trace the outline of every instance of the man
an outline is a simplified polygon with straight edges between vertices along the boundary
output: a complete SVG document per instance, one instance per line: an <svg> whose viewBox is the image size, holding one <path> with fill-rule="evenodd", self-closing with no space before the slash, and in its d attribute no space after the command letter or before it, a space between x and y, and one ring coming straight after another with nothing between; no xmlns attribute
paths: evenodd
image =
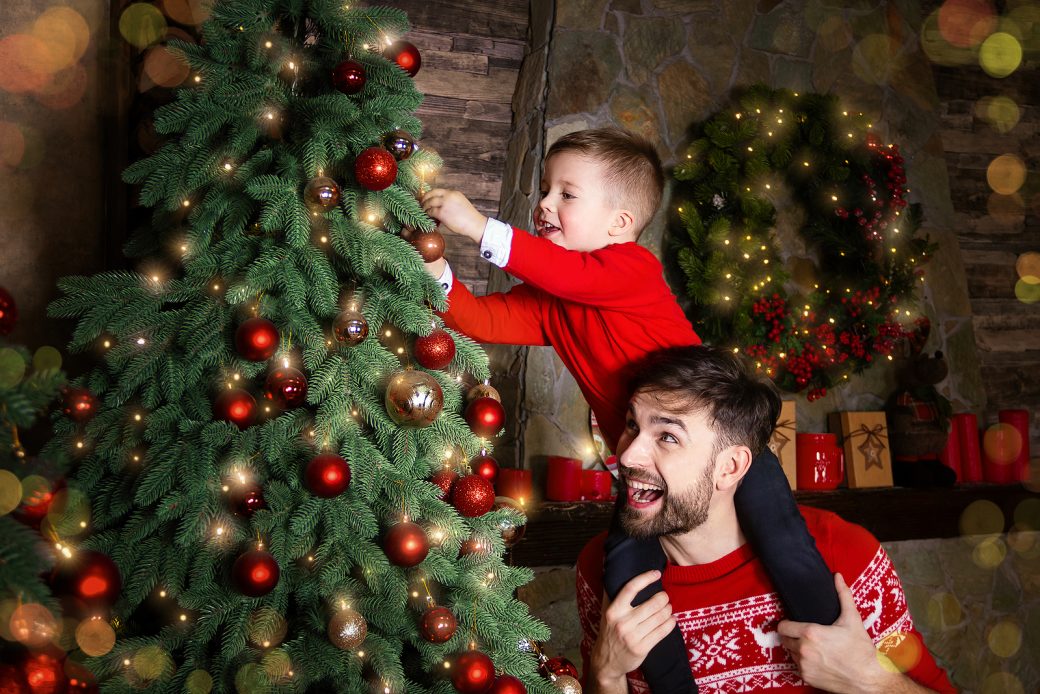
<svg viewBox="0 0 1040 694"><path fill-rule="evenodd" d="M649 691L637 669L647 652L678 624L687 647L691 669L701 691L741 691L800 692L815 688L838 692L956 692L915 631L900 582L884 550L867 531L825 511L801 508L803 517L834 577L842 608L838 621L828 626L783 620L782 607L765 571L744 539L732 498L752 460L767 443L781 406L772 384L754 378L734 355L714 348L686 347L666 350L649 359L634 380L626 425L618 446L619 467L628 491L622 521L629 536L658 538L669 561L663 573L664 590L634 609L631 603L637 593L660 576L653 570L631 580L610 604L602 596L603 534L590 542L579 557L577 579L578 606L582 623L586 686L591 694L641 693Z"/></svg>

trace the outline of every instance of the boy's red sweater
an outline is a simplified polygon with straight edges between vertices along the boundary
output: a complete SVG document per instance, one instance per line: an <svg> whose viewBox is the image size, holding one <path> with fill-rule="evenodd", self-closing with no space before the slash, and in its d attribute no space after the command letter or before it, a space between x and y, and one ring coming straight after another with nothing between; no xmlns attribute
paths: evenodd
<svg viewBox="0 0 1040 694"><path fill-rule="evenodd" d="M440 314L448 327L460 331L478 342L526 345L551 345L570 371L595 414L607 444L613 451L624 428L630 368L650 352L669 347L695 345L701 342L664 280L662 265L650 251L632 242L611 245L591 252L570 251L514 227L508 265L503 269L525 283L505 292L476 298L461 282L455 282L448 297L449 311Z"/></svg>

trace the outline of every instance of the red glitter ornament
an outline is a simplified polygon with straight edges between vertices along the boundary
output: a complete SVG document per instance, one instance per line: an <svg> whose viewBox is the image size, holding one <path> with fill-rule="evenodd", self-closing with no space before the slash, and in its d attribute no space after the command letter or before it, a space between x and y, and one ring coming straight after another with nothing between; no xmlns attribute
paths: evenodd
<svg viewBox="0 0 1040 694"><path fill-rule="evenodd" d="M527 694L526 686L518 679L512 675L503 674L498 677L492 685L488 694Z"/></svg>
<svg viewBox="0 0 1040 694"><path fill-rule="evenodd" d="M417 48L409 42L402 40L395 42L385 49L384 54L388 59L394 62L413 78L421 68L421 56Z"/></svg>
<svg viewBox="0 0 1040 694"><path fill-rule="evenodd" d="M463 477L457 481L453 487L451 497L452 504L463 516L470 517L480 516L490 511L494 504L495 494L492 484L479 475L472 474Z"/></svg>
<svg viewBox="0 0 1040 694"><path fill-rule="evenodd" d="M92 550L79 550L72 559L59 561L52 572L50 582L55 594L74 597L89 608L102 607L108 608L115 603L122 587L122 580L118 568L112 559L103 553Z"/></svg>
<svg viewBox="0 0 1040 694"><path fill-rule="evenodd" d="M333 69L332 74L332 81L335 88L344 94L351 95L359 93L364 87L367 81L366 71L360 63L352 60L345 60L336 65Z"/></svg>
<svg viewBox="0 0 1040 694"><path fill-rule="evenodd" d="M495 678L495 674L493 662L487 655L475 650L471 650L458 655L452 668L451 681L456 690L463 694L484 694L490 689Z"/></svg>
<svg viewBox="0 0 1040 694"><path fill-rule="evenodd" d="M267 377L265 386L265 397L285 408L295 408L305 403L307 394L307 379L303 373L293 367L285 367L272 371Z"/></svg>
<svg viewBox="0 0 1040 694"><path fill-rule="evenodd" d="M273 322L263 318L255 317L245 321L238 327L235 337L236 349L243 358L252 361L263 361L268 359L276 353L279 343L279 335L277 327Z"/></svg>
<svg viewBox="0 0 1040 694"><path fill-rule="evenodd" d="M465 419L476 435L486 438L496 435L504 425L505 417L505 412L500 402L490 397L479 397L470 402L465 413Z"/></svg>
<svg viewBox="0 0 1040 694"><path fill-rule="evenodd" d="M456 353L456 347L453 339L448 332L437 327L427 336L417 337L415 341L414 354L417 362L425 368L433 370L442 369L449 365Z"/></svg>
<svg viewBox="0 0 1040 694"><path fill-rule="evenodd" d="M403 522L395 525L388 530L383 541L384 552L392 564L406 568L414 566L422 562L427 556L429 549L429 542L425 532L421 526L411 522Z"/></svg>
<svg viewBox="0 0 1040 694"><path fill-rule="evenodd" d="M97 399L85 388L70 386L62 390L63 413L77 423L83 423L93 418L97 413Z"/></svg>
<svg viewBox="0 0 1040 694"><path fill-rule="evenodd" d="M396 179L398 169L396 160L392 154L381 147L369 147L360 153L356 159L354 168L357 181L361 186L369 190L376 191L383 190L390 186Z"/></svg>
<svg viewBox="0 0 1040 694"><path fill-rule="evenodd" d="M18 312L16 303L13 297L4 287L0 286L0 335L7 335L12 332L16 324L18 316Z"/></svg>
<svg viewBox="0 0 1040 694"><path fill-rule="evenodd" d="M222 391L213 402L213 414L215 419L229 422L235 424L240 430L244 430L254 423L256 411L256 402L252 395L241 389L236 388Z"/></svg>
<svg viewBox="0 0 1040 694"><path fill-rule="evenodd" d="M276 560L269 552L262 550L251 550L238 557L232 566L232 579L235 589L239 592L249 597L260 597L271 592L279 582L280 569Z"/></svg>
<svg viewBox="0 0 1040 694"><path fill-rule="evenodd" d="M443 467L432 474L430 481L441 489L442 493L439 497L442 501L447 499L451 492L453 486L459 475L452 469L447 467Z"/></svg>
<svg viewBox="0 0 1040 694"><path fill-rule="evenodd" d="M547 660L539 665L539 670L542 675L547 678L551 675L561 676L565 675L578 679L578 673L577 669L571 661L564 657L555 657Z"/></svg>
<svg viewBox="0 0 1040 694"><path fill-rule="evenodd" d="M472 460L470 466L473 473L480 476L485 479L490 483L494 484L498 474L499 466L495 460L489 456L485 455L480 455Z"/></svg>
<svg viewBox="0 0 1040 694"><path fill-rule="evenodd" d="M420 624L421 635L425 640L435 644L446 643L454 634L457 627L457 621L451 610L445 607L435 606L426 610L422 617Z"/></svg>
<svg viewBox="0 0 1040 694"><path fill-rule="evenodd" d="M349 486L351 478L351 473L349 465L342 457L332 454L322 454L311 459L307 465L305 472L306 486L314 495L325 498L335 497L344 492Z"/></svg>

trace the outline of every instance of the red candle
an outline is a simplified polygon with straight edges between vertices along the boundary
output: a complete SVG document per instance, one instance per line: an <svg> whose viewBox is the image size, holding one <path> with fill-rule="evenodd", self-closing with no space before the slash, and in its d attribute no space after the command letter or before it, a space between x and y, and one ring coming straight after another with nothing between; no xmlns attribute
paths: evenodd
<svg viewBox="0 0 1040 694"><path fill-rule="evenodd" d="M528 470L509 468L500 468L495 483L497 495L509 497L524 503L530 503L532 496L532 472Z"/></svg>
<svg viewBox="0 0 1040 694"><path fill-rule="evenodd" d="M611 488L613 477L609 471L603 470L582 470L581 493L581 499L588 501L605 501L611 498Z"/></svg>
<svg viewBox="0 0 1040 694"><path fill-rule="evenodd" d="M551 500L560 501L578 501L581 497L582 461L577 459L560 456L548 456L548 470L546 492L546 497Z"/></svg>
<svg viewBox="0 0 1040 694"><path fill-rule="evenodd" d="M961 458L962 458L957 431L951 425L946 444L940 453L940 461L955 472L957 482L964 482L963 473L961 467Z"/></svg>
<svg viewBox="0 0 1040 694"><path fill-rule="evenodd" d="M1020 434L1021 444L1017 452L1018 454L1012 464L1013 470L1013 481L1029 482L1030 444L1030 433L1029 429L1030 417L1029 411L1024 409L999 410L998 415L999 422L1011 426Z"/></svg>
<svg viewBox="0 0 1040 694"><path fill-rule="evenodd" d="M958 438L958 443L961 453L961 469L963 476L963 481L971 483L981 482L983 478L982 473L982 465L979 442L979 435L976 415L972 413L959 413L952 416L953 426Z"/></svg>

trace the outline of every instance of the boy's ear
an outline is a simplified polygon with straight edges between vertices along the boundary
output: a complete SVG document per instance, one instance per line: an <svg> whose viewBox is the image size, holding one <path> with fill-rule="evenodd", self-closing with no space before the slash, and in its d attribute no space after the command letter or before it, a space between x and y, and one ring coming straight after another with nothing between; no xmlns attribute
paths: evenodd
<svg viewBox="0 0 1040 694"><path fill-rule="evenodd" d="M626 209L618 208L615 212L614 223L609 232L610 237L616 237L633 234L635 227L635 218L633 213Z"/></svg>

